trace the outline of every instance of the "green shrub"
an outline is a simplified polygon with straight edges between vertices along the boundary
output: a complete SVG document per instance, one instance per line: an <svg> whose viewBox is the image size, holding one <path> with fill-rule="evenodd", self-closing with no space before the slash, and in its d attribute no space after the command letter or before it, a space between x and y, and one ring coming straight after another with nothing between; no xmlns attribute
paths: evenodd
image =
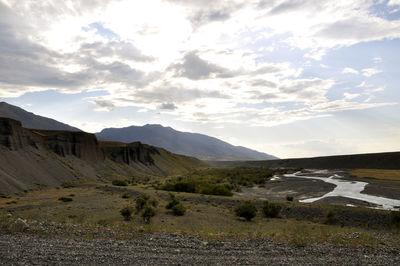
<svg viewBox="0 0 400 266"><path fill-rule="evenodd" d="M174 205L172 208L172 213L177 216L183 216L185 214L186 210L186 209L182 203L180 201L179 203Z"/></svg>
<svg viewBox="0 0 400 266"><path fill-rule="evenodd" d="M4 212L0 212L0 232L4 231L8 231L14 220L12 217L13 216L9 213Z"/></svg>
<svg viewBox="0 0 400 266"><path fill-rule="evenodd" d="M59 201L68 202L74 201L72 200L74 199L67 197L62 197L58 198Z"/></svg>
<svg viewBox="0 0 400 266"><path fill-rule="evenodd" d="M143 210L142 215L141 215L145 223L150 223L151 218L155 216L155 211L151 206L147 205L146 205Z"/></svg>
<svg viewBox="0 0 400 266"><path fill-rule="evenodd" d="M170 194L170 201L167 203L166 208L167 209L171 209L176 205L180 203L180 200L177 198L172 194Z"/></svg>
<svg viewBox="0 0 400 266"><path fill-rule="evenodd" d="M131 217L133 212L133 208L129 206L127 206L120 210L120 214L123 216L126 221L132 220L131 219Z"/></svg>
<svg viewBox="0 0 400 266"><path fill-rule="evenodd" d="M127 186L127 182L123 180L119 180L117 179L112 181L112 185L117 186Z"/></svg>
<svg viewBox="0 0 400 266"><path fill-rule="evenodd" d="M150 198L148 195L143 194L139 196L138 196L135 201L136 205L135 204L136 209L136 213L140 212L142 209L143 211L143 209L147 202Z"/></svg>
<svg viewBox="0 0 400 266"><path fill-rule="evenodd" d="M280 212L282 208L280 205L272 203L270 203L267 201L263 202L262 211L265 217L273 218L278 217Z"/></svg>
<svg viewBox="0 0 400 266"><path fill-rule="evenodd" d="M254 217L256 216L257 210L256 206L251 202L249 201L247 201L242 204L236 207L234 211L235 211L236 216L242 217L249 221Z"/></svg>
<svg viewBox="0 0 400 266"><path fill-rule="evenodd" d="M291 196L287 195L286 198L287 201L293 201L294 197L293 199L293 196Z"/></svg>
<svg viewBox="0 0 400 266"><path fill-rule="evenodd" d="M335 212L331 210L329 210L325 217L324 223L327 224L336 224L338 222L338 218Z"/></svg>

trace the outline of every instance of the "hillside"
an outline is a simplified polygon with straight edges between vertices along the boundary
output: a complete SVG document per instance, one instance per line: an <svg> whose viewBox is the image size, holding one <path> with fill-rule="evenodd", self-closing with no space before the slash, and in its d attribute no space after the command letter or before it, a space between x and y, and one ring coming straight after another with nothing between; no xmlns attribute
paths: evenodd
<svg viewBox="0 0 400 266"><path fill-rule="evenodd" d="M343 155L319 157L308 158L288 159L261 161L233 161L227 162L209 161L210 164L217 166L235 166L258 167L281 168L301 168L324 169L354 169L358 168L371 169L400 169L400 152L388 152L386 153L356 154L354 155Z"/></svg>
<svg viewBox="0 0 400 266"><path fill-rule="evenodd" d="M5 117L20 121L23 127L27 128L31 128L49 130L60 130L77 131L81 131L80 129L76 128L49 118L44 117L28 112L23 109L13 105L11 105L5 102L0 102L0 117Z"/></svg>
<svg viewBox="0 0 400 266"><path fill-rule="evenodd" d="M276 157L240 146L234 146L226 142L220 140L216 138L201 134L177 131L170 127L164 127L160 125L147 125L143 126L133 126L122 128L110 128L104 129L95 135L101 140L128 142L139 141L151 145L164 148L172 152L189 156L193 156L203 160L266 160L277 159Z"/></svg>
<svg viewBox="0 0 400 266"><path fill-rule="evenodd" d="M203 162L194 158L174 154L162 149L142 144L138 142L127 144L99 143L95 135L84 132L37 130L23 128L20 122L9 118L0 118L0 193L7 193L42 187L56 187L65 182L90 179L95 180L108 180L152 176L159 177L172 174L180 174L196 167L205 166Z"/></svg>

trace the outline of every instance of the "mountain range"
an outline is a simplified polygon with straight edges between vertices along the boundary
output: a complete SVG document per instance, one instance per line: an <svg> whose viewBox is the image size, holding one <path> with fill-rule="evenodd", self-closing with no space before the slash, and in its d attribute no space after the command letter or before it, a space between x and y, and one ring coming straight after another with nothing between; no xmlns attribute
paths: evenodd
<svg viewBox="0 0 400 266"><path fill-rule="evenodd" d="M219 161L232 160L269 160L278 159L277 157L240 146L235 146L216 138L201 134L184 132L175 130L170 127L164 127L160 125L148 125L142 126L133 126L122 128L106 128L95 135L101 140L129 143L138 141L143 143L162 148L174 153L198 158L202 160L215 160ZM0 102L0 117L5 117L14 119L21 122L23 127L27 128L47 130L82 131L79 129L46 117L36 115L21 108L4 102Z"/></svg>
<svg viewBox="0 0 400 266"><path fill-rule="evenodd" d="M97 137L102 140L128 142L137 141L166 149L174 153L196 157L202 160L218 160L222 161L229 160L271 160L278 159L277 157L240 146L235 146L216 138L201 134L177 131L170 127L164 127L160 125L148 124L144 126L133 126L122 128L107 128L96 134Z"/></svg>

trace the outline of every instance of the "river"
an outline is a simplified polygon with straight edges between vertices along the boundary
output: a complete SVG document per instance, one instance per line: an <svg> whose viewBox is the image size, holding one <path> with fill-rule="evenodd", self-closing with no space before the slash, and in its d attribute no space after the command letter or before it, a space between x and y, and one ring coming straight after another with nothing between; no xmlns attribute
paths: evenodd
<svg viewBox="0 0 400 266"><path fill-rule="evenodd" d="M365 201L376 205L375 209L395 210L399 210L400 206L400 200L393 199L382 197L365 194L361 193L368 184L367 182L354 181L344 180L342 176L335 174L328 176L313 176L316 174L321 173L321 175L327 173L327 171L315 171L311 173L314 175L306 175L305 173L297 172L293 174L285 174L286 177L293 177L319 180L336 185L333 191L327 193L321 197L311 198L300 200L300 202L311 203L327 197L344 197L359 200Z"/></svg>

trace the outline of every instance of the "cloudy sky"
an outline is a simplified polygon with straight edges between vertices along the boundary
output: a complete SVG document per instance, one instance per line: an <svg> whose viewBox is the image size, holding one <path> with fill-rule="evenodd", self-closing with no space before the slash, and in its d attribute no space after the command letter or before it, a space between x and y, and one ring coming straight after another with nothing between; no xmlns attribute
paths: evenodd
<svg viewBox="0 0 400 266"><path fill-rule="evenodd" d="M0 0L0 100L19 106L31 112L56 119L90 132L96 132L106 127L121 127L133 125L160 124L184 131L203 133L220 138L233 144L245 146L272 154L281 158L400 150L400 0L334 0L330 1L302 0L190 0L103 1L99 0Z"/></svg>

